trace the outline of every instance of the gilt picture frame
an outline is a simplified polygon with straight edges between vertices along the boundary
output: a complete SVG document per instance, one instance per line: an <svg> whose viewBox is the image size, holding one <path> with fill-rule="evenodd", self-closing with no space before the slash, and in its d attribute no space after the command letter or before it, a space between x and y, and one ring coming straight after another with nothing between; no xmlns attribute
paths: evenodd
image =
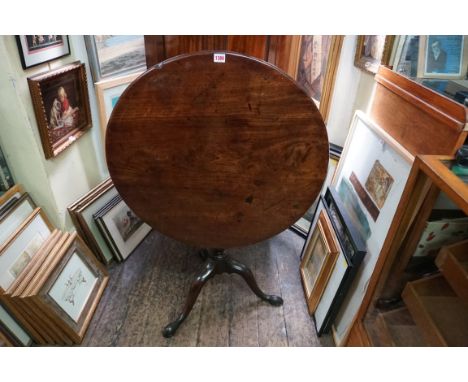
<svg viewBox="0 0 468 382"><path fill-rule="evenodd" d="M338 241L326 209L324 205L323 197L321 197L319 202L317 219L308 236L300 265L300 269L301 279L308 307L309 314L313 315L322 295L332 271L340 250Z"/></svg>
<svg viewBox="0 0 468 382"><path fill-rule="evenodd" d="M55 157L81 137L84 133L92 127L86 72L84 64L77 62L37 75L28 78L28 83L32 99L34 110L44 152L46 159Z"/></svg>
<svg viewBox="0 0 468 382"><path fill-rule="evenodd" d="M380 65L387 65L389 64L395 38L395 35L359 35L357 38L357 42L355 58L355 66L371 74L376 74Z"/></svg>

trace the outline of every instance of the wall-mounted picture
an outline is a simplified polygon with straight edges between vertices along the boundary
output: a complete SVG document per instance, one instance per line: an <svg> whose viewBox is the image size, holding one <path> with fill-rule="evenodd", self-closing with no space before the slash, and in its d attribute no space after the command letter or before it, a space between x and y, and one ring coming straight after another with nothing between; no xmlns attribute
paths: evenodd
<svg viewBox="0 0 468 382"><path fill-rule="evenodd" d="M95 86L99 110L100 124L103 138L105 134L107 124L113 109L117 102L120 96L133 80L135 80L143 72L138 72L115 78L101 81L96 83Z"/></svg>
<svg viewBox="0 0 468 382"><path fill-rule="evenodd" d="M33 102L37 122L46 159L54 157L64 150L80 137L92 126L85 67L78 62L41 74L27 78Z"/></svg>
<svg viewBox="0 0 468 382"><path fill-rule="evenodd" d="M300 267L301 278L310 315L313 314L325 288L339 252L339 243L329 218L323 201L323 197L320 197L319 206L317 210L318 217L307 238Z"/></svg>
<svg viewBox="0 0 468 382"><path fill-rule="evenodd" d="M360 35L357 39L357 44L355 58L355 65L363 70L376 75L379 65L388 65L395 37L391 35Z"/></svg>
<svg viewBox="0 0 468 382"><path fill-rule="evenodd" d="M428 36L420 36L420 42L418 72L418 77L427 78L454 79L465 79L468 72L468 41L465 36L459 35L432 35Z"/></svg>
<svg viewBox="0 0 468 382"><path fill-rule="evenodd" d="M18 35L16 38L23 69L25 69L65 56L70 54L70 49L68 37L67 35Z"/></svg>
<svg viewBox="0 0 468 382"><path fill-rule="evenodd" d="M356 277L353 282L334 323L334 336L338 343L342 343L348 334L351 325L364 296L369 281L380 253L407 181L414 158L406 149L361 111L357 111L354 116L338 167L335 174L331 187L338 192L344 209L351 218L353 226L361 232L361 236L367 249L367 253Z"/></svg>
<svg viewBox="0 0 468 382"><path fill-rule="evenodd" d="M151 230L151 227L134 214L134 213L126 204L119 195L112 200L99 211L94 216L95 221L109 245L114 250L115 254L121 260L125 260L141 242Z"/></svg>

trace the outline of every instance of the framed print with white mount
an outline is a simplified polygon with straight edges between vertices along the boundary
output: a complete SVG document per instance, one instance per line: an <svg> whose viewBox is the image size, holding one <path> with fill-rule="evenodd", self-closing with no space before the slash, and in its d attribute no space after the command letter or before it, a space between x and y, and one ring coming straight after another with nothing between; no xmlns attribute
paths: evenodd
<svg viewBox="0 0 468 382"><path fill-rule="evenodd" d="M468 40L467 36L457 35L431 35L427 36L420 36L419 49L418 71L417 76L423 78L454 79L465 79L468 74Z"/></svg>
<svg viewBox="0 0 468 382"><path fill-rule="evenodd" d="M69 40L67 35L18 35L16 38L23 70L52 60L71 54L70 53L70 49Z"/></svg>

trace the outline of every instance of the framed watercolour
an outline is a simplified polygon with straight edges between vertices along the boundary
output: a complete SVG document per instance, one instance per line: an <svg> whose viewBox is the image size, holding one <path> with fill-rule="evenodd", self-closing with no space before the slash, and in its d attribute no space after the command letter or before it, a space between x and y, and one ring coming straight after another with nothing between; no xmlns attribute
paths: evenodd
<svg viewBox="0 0 468 382"><path fill-rule="evenodd" d="M388 65L389 63L395 37L392 35L361 35L357 37L357 44L355 58L355 66L371 74L376 74L379 66L382 65Z"/></svg>
<svg viewBox="0 0 468 382"><path fill-rule="evenodd" d="M346 212L350 218L352 225L365 245L367 252L358 275L353 282L334 323L334 335L337 343L342 343L346 336L363 298L370 278L397 208L411 168L414 158L410 153L387 133L360 111L357 111L354 116L349 134L346 141L342 157L332 181L331 188L338 194Z"/></svg>
<svg viewBox="0 0 468 382"><path fill-rule="evenodd" d="M14 346L28 346L32 345L33 341L31 337L18 322L13 315L11 315L7 308L0 301L0 333L4 335L9 342Z"/></svg>
<svg viewBox="0 0 468 382"><path fill-rule="evenodd" d="M418 77L427 78L450 79L465 79L468 73L468 40L466 36L458 35L431 35L429 36L420 36L418 68Z"/></svg>
<svg viewBox="0 0 468 382"><path fill-rule="evenodd" d="M106 126L112 111L120 96L130 83L138 77L143 72L139 72L115 78L105 80L95 83L95 87L99 109L100 124L103 137L105 137Z"/></svg>
<svg viewBox="0 0 468 382"><path fill-rule="evenodd" d="M119 194L113 184L111 178L100 184L67 208L77 229L90 248L104 264L108 264L114 259L120 260L114 256L113 253L99 229L94 220L93 215L107 204L111 200Z"/></svg>
<svg viewBox="0 0 468 382"><path fill-rule="evenodd" d="M28 78L28 82L45 157L48 159L56 156L84 134L92 126L85 68L83 64L77 62L54 70Z"/></svg>
<svg viewBox="0 0 468 382"><path fill-rule="evenodd" d="M9 237L27 218L33 212L36 207L35 203L26 192L17 199L13 199L15 203L4 213L0 215L0 249L5 242L6 242Z"/></svg>
<svg viewBox="0 0 468 382"><path fill-rule="evenodd" d="M45 242L52 232L52 226L44 213L40 208L36 208L14 233L0 248L0 291L6 291L35 255L43 243Z"/></svg>
<svg viewBox="0 0 468 382"><path fill-rule="evenodd" d="M67 35L18 35L16 38L23 70L52 60L71 54L70 53L70 49L69 40Z"/></svg>
<svg viewBox="0 0 468 382"><path fill-rule="evenodd" d="M98 82L104 79L132 72L146 70L146 60L144 40L144 35L88 35L84 37L94 82Z"/></svg>
<svg viewBox="0 0 468 382"><path fill-rule="evenodd" d="M38 293L31 297L40 308L47 312L49 316L54 317L54 322L61 322L62 329L77 343L81 342L103 292L108 281L108 274L104 267L99 263L79 236L74 233L58 264L39 288Z"/></svg>
<svg viewBox="0 0 468 382"><path fill-rule="evenodd" d="M310 231L305 245L305 249L300 266L301 279L306 297L309 313L313 314L325 288L337 258L339 251L339 246L338 241L324 205L323 197L320 197L319 204L317 211L318 214L316 223Z"/></svg>
<svg viewBox="0 0 468 382"><path fill-rule="evenodd" d="M141 242L147 234L151 231L151 227L138 218L122 199L119 195L110 202L93 216L101 232L108 242L110 247L115 249L120 260L125 260Z"/></svg>

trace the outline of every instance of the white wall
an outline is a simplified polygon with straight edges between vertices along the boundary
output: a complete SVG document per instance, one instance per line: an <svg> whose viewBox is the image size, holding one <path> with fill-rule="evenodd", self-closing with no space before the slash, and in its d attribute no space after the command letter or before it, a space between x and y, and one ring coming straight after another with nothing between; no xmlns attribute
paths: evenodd
<svg viewBox="0 0 468 382"><path fill-rule="evenodd" d="M71 56L24 70L22 68L16 43L14 36L0 36L0 107L0 143L6 156L15 181L23 185L39 206L42 206L56 227L69 230L72 226L66 207L108 176L101 139L97 106L83 36L70 36ZM93 127L74 143L56 157L48 160L45 159L27 82L28 77L78 60L84 62L87 68L88 86Z"/></svg>
<svg viewBox="0 0 468 382"><path fill-rule="evenodd" d="M334 89L331 102L327 126L329 141L343 147L355 110L360 110L367 111L373 91L375 87L374 76L365 72L354 66L354 60L357 41L357 36L351 35L344 38L339 64L336 76Z"/></svg>

